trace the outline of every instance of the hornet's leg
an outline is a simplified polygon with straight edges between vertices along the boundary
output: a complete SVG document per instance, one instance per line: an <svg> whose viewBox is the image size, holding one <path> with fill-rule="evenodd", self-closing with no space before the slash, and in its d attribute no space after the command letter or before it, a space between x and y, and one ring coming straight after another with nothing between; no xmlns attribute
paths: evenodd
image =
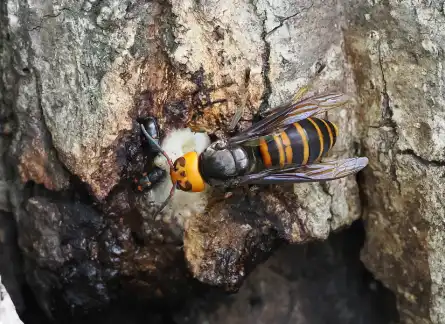
<svg viewBox="0 0 445 324"><path fill-rule="evenodd" d="M306 84L301 87L298 90L292 98L292 103L296 103L302 100L302 98L306 95L310 88L310 84ZM263 112L260 112L259 115L262 119L267 117L270 113L274 112L273 108L272 110L268 110Z"/></svg>
<svg viewBox="0 0 445 324"><path fill-rule="evenodd" d="M237 106L234 116L233 116L231 121L229 125L229 130L232 131L234 130L241 118L244 112L244 107L242 106Z"/></svg>
<svg viewBox="0 0 445 324"><path fill-rule="evenodd" d="M215 148L219 150L225 149L227 147L228 139L229 139L225 132L223 130L219 129L217 130L216 130L214 134L217 136L218 140L215 144Z"/></svg>
<svg viewBox="0 0 445 324"><path fill-rule="evenodd" d="M244 107L242 106L237 106L235 113L229 125L228 129L231 133L236 127L242 116L244 112ZM219 138L221 143L220 142L217 146L218 149L224 149L227 145L228 140L228 136L221 130L216 130L215 135Z"/></svg>
<svg viewBox="0 0 445 324"><path fill-rule="evenodd" d="M293 98L293 102L297 102L301 100L305 94L309 91L310 86L307 83L300 88L299 89L296 94L295 94Z"/></svg>

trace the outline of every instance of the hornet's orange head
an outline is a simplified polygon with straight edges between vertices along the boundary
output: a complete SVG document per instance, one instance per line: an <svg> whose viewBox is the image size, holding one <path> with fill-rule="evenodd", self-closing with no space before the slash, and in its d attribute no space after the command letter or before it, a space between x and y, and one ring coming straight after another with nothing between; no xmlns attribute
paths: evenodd
<svg viewBox="0 0 445 324"><path fill-rule="evenodd" d="M180 190L185 191L200 192L204 190L205 184L203 179L199 171L198 162L198 154L195 152L189 152L184 155L178 158L173 164L173 168L171 168L170 174L172 183Z"/></svg>

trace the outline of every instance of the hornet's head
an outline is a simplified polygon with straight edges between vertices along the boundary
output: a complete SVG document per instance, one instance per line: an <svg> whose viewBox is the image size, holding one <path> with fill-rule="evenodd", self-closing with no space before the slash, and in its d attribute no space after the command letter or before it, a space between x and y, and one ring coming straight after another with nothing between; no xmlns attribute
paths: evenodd
<svg viewBox="0 0 445 324"><path fill-rule="evenodd" d="M174 186L178 189L183 191L200 192L204 190L205 184L203 179L199 171L198 160L198 154L195 152L189 152L184 155L178 158L173 164L173 166L170 171L171 180Z"/></svg>
<svg viewBox="0 0 445 324"><path fill-rule="evenodd" d="M143 124L140 124L141 129L146 138L152 143L167 160L170 168L170 172L171 180L173 185L169 195L155 214L155 216L164 209L168 202L173 196L176 188L183 191L200 192L204 190L204 181L199 171L198 160L198 154L195 152L189 152L180 157L173 163L167 154L153 137L148 133Z"/></svg>

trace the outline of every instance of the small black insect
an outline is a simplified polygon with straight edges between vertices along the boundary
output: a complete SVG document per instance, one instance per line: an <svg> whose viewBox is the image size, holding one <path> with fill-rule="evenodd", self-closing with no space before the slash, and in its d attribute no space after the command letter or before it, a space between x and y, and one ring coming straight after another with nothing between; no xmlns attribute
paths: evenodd
<svg viewBox="0 0 445 324"><path fill-rule="evenodd" d="M155 142L159 145L160 137L160 129L157 121L155 117L144 117L146 118L141 118L140 124L143 124L148 134L153 138ZM141 139L142 143L148 147L153 153L160 153L158 146L154 145L150 140L149 141L143 133L141 133Z"/></svg>
<svg viewBox="0 0 445 324"><path fill-rule="evenodd" d="M156 157L161 151L159 150L160 136L160 128L157 121L155 117L145 117L139 119L138 122L143 125L148 134L153 138L153 141L147 139L147 138L141 131L141 139L142 145L150 151L152 159L156 158ZM137 190L142 192L143 191L151 189L165 177L166 171L156 166L155 165L151 172L144 172L140 178L134 178L133 182L136 186Z"/></svg>
<svg viewBox="0 0 445 324"><path fill-rule="evenodd" d="M161 181L165 176L166 175L166 171L156 166L155 166L153 170L149 173L145 172L143 173L141 178L135 178L134 181L137 187L137 190L142 192L143 191L152 189L154 185L155 185Z"/></svg>

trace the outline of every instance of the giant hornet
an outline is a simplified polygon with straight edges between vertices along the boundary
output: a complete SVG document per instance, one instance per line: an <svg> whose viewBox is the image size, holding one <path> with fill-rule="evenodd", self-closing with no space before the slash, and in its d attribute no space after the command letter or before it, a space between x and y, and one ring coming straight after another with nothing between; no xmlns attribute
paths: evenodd
<svg viewBox="0 0 445 324"><path fill-rule="evenodd" d="M333 123L324 119L313 117L345 104L349 99L346 95L339 93L314 96L301 100L296 100L276 108L265 115L263 119L236 135L227 139L222 139L213 143L199 155L195 152L189 152L180 157L174 163L165 152L152 138L141 123L142 132L158 149L167 159L170 169L170 176L173 185L169 195L160 208L158 212L163 210L174 193L175 189L194 192L200 192L204 190L206 185L227 189L227 188L251 184L273 184L315 182L327 181L341 178L358 172L368 164L368 159L364 157L356 157L332 161L319 162L333 147L339 134L338 127Z"/></svg>

